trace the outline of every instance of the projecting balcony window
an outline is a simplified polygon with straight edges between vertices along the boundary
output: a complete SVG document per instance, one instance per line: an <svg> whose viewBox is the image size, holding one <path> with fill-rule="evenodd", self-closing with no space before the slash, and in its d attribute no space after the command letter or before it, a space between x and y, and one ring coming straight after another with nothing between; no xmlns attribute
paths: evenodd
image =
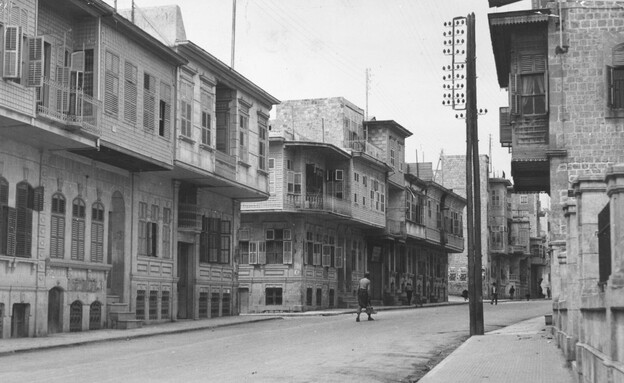
<svg viewBox="0 0 624 383"><path fill-rule="evenodd" d="M517 72L510 74L510 80L509 87L511 114L524 116L543 115L548 112L548 75L546 57L543 53L535 53L527 52L518 55L517 62Z"/></svg>
<svg viewBox="0 0 624 383"><path fill-rule="evenodd" d="M612 65L607 67L607 102L610 109L620 112L624 111L624 44L619 44L612 49ZM619 113L617 117L622 117Z"/></svg>

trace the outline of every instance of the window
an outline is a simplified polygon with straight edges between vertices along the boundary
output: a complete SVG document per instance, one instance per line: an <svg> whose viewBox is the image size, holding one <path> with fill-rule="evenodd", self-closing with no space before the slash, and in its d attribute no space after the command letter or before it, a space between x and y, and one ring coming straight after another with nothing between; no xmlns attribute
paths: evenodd
<svg viewBox="0 0 624 383"><path fill-rule="evenodd" d="M308 231L306 233L306 241L305 246L306 254L305 263L309 265L314 265L314 236L312 232Z"/></svg>
<svg viewBox="0 0 624 383"><path fill-rule="evenodd" d="M268 229L265 234L266 242L266 264L292 264L292 248L291 233L290 229Z"/></svg>
<svg viewBox="0 0 624 383"><path fill-rule="evenodd" d="M8 205L9 185L8 181L4 178L0 176L0 254L7 255L8 253L7 249L8 237L8 233L9 209Z"/></svg>
<svg viewBox="0 0 624 383"><path fill-rule="evenodd" d="M219 108L220 103L217 103L216 118L216 150L228 154L230 153L230 149L228 145L229 123L230 125L229 109L227 106Z"/></svg>
<svg viewBox="0 0 624 383"><path fill-rule="evenodd" d="M313 296L313 289L311 288L307 288L306 291L306 305L308 306L312 306Z"/></svg>
<svg viewBox="0 0 624 383"><path fill-rule="evenodd" d="M608 106L613 109L624 109L624 44L619 44L612 49L612 66L607 66L607 87L608 95L607 93Z"/></svg>
<svg viewBox="0 0 624 383"><path fill-rule="evenodd" d="M103 263L104 235L104 207L101 203L97 202L92 205L91 230L91 262Z"/></svg>
<svg viewBox="0 0 624 383"><path fill-rule="evenodd" d="M150 291L149 298L149 320L157 320L158 318L158 291Z"/></svg>
<svg viewBox="0 0 624 383"><path fill-rule="evenodd" d="M86 208L84 200L80 198L75 198L72 204L72 228L71 251L71 260L77 260L84 261L85 251L85 228Z"/></svg>
<svg viewBox="0 0 624 383"><path fill-rule="evenodd" d="M16 188L16 205L15 209L8 209L8 255L13 255L19 257L31 257L32 232L33 220L32 213L35 206L35 190L27 182L20 182Z"/></svg>
<svg viewBox="0 0 624 383"><path fill-rule="evenodd" d="M192 113L193 91L193 85L185 81L181 81L180 92L180 134L186 137L192 137Z"/></svg>
<svg viewBox="0 0 624 383"><path fill-rule="evenodd" d="M407 220L419 224L424 224L424 210L423 206L424 202L424 198L420 195L414 194L408 190L406 193L406 216Z"/></svg>
<svg viewBox="0 0 624 383"><path fill-rule="evenodd" d="M105 113L114 117L118 117L119 101L119 71L120 73L119 64L119 57L111 52L106 50L105 57L105 92L104 101Z"/></svg>
<svg viewBox="0 0 624 383"><path fill-rule="evenodd" d="M212 146L211 133L211 115L210 111L212 102L211 101L211 96L206 92L202 90L201 97L201 133L202 131L201 143L206 146Z"/></svg>
<svg viewBox="0 0 624 383"><path fill-rule="evenodd" d="M259 138L258 161L258 168L261 170L266 170L267 166L268 144L268 132L267 128L268 124L268 117L262 114L258 113L258 126Z"/></svg>
<svg viewBox="0 0 624 383"><path fill-rule="evenodd" d="M298 172L288 171L287 174L287 187L288 193L300 195L301 194L302 186L302 173Z"/></svg>
<svg viewBox="0 0 624 383"><path fill-rule="evenodd" d="M51 211L50 256L52 258L64 258L65 225L66 201L64 196L60 193L56 193L52 196L51 207Z"/></svg>
<svg viewBox="0 0 624 383"><path fill-rule="evenodd" d="M275 186L275 180L276 176L274 170L275 165L275 161L273 158L269 158L268 162L269 172L269 193L274 195L276 191Z"/></svg>
<svg viewBox="0 0 624 383"><path fill-rule="evenodd" d="M137 291L136 302L135 315L137 320L145 320L145 312L146 294L145 290L139 290Z"/></svg>
<svg viewBox="0 0 624 383"><path fill-rule="evenodd" d="M231 220L204 216L202 218L202 230L200 234L200 263L212 263L229 264L231 251Z"/></svg>
<svg viewBox="0 0 624 383"><path fill-rule="evenodd" d="M163 208L163 217L162 240L162 256L165 260L171 258L171 208Z"/></svg>
<svg viewBox="0 0 624 383"><path fill-rule="evenodd" d="M491 190L491 199L492 207L500 207L501 205L500 191L498 190Z"/></svg>
<svg viewBox="0 0 624 383"><path fill-rule="evenodd" d="M599 284L606 284L611 274L612 265L611 262L611 239L610 216L610 203L606 203L608 204L602 209L598 215L598 255L599 277Z"/></svg>
<svg viewBox="0 0 624 383"><path fill-rule="evenodd" d="M249 146L248 140L249 130L248 132L249 126L249 119L248 115L240 114L239 117L239 160L246 163L248 162L248 144Z"/></svg>
<svg viewBox="0 0 624 383"><path fill-rule="evenodd" d="M271 287L267 287L265 291L266 301L265 300L266 305L282 305L282 288Z"/></svg>
<svg viewBox="0 0 624 383"><path fill-rule="evenodd" d="M155 103L156 95L156 80L154 76L144 73L143 84L143 88L144 92L143 97L143 125L144 129L148 131L153 132L155 128L155 115L156 107Z"/></svg>
<svg viewBox="0 0 624 383"><path fill-rule="evenodd" d="M245 265L250 263L249 260L250 242L248 241L239 241L240 262L240 264L245 264Z"/></svg>
<svg viewBox="0 0 624 383"><path fill-rule="evenodd" d="M541 53L523 53L518 55L518 72L513 74L510 83L510 102L512 114L530 115L540 115L547 113L547 96L548 92L547 88L548 76L546 68L547 63L545 54Z"/></svg>
<svg viewBox="0 0 624 383"><path fill-rule="evenodd" d="M125 64L124 77L124 120L129 123L136 124L137 116L137 98L138 94L137 85L137 67L126 60Z"/></svg>
<svg viewBox="0 0 624 383"><path fill-rule="evenodd" d="M139 232L138 255L143 256L157 257L158 231L158 227L159 209L157 205L152 205L151 214L148 210L148 204L144 202L139 202Z"/></svg>
<svg viewBox="0 0 624 383"><path fill-rule="evenodd" d="M169 309L170 301L170 292L165 290L166 291L162 291L161 304L161 319L170 319L170 307Z"/></svg>
<svg viewBox="0 0 624 383"><path fill-rule="evenodd" d="M171 95L171 86L162 82L161 81L160 88L159 115L159 130L158 132L159 136L164 137L168 139L170 137L171 121L171 102L172 104Z"/></svg>
<svg viewBox="0 0 624 383"><path fill-rule="evenodd" d="M321 306L322 304L322 290L321 288L317 288L316 291L316 306Z"/></svg>
<svg viewBox="0 0 624 383"><path fill-rule="evenodd" d="M520 203L523 204L528 204L528 195L524 194L522 195L520 195Z"/></svg>

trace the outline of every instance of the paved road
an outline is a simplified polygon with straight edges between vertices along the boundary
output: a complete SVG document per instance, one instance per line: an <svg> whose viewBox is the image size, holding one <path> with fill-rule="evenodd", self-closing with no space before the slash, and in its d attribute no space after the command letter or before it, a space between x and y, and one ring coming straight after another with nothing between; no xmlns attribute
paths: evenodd
<svg viewBox="0 0 624 383"><path fill-rule="evenodd" d="M456 347L468 336L468 305L428 308L380 312L372 322L364 321L356 324L354 314L324 317L291 317L280 320L154 337L94 344L70 348L62 348L3 357L0 361L0 382L216 382L413 382L424 374L443 350ZM501 303L497 306L484 305L486 332L550 312L551 301Z"/></svg>

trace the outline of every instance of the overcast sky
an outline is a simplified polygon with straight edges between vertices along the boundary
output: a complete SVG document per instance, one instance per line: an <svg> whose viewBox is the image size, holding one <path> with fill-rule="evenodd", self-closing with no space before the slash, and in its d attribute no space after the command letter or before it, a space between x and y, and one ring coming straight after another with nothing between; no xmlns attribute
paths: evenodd
<svg viewBox="0 0 624 383"><path fill-rule="evenodd" d="M441 152L454 155L465 154L465 120L455 118L456 112L442 105L443 66L449 64L449 57L443 55L443 22L475 12L476 25L478 108L488 109L488 114L479 117L480 154L490 154L490 136L493 167L499 177L502 170L510 178L510 154L500 146L498 128L498 108L508 105L507 91L500 89L497 80L487 20L487 13L531 8L530 0L525 0L506 7L489 9L487 0L236 0L236 43L234 69L277 98L283 100L341 96L366 110L366 68L371 72L367 114L380 120L393 119L414 134L406 143L406 158L407 162L422 161L432 162L435 170ZM136 7L178 4L182 12L187 38L208 51L226 64L231 65L232 0L135 0ZM129 8L132 0L117 0L118 9ZM114 0L106 0L111 6Z"/></svg>

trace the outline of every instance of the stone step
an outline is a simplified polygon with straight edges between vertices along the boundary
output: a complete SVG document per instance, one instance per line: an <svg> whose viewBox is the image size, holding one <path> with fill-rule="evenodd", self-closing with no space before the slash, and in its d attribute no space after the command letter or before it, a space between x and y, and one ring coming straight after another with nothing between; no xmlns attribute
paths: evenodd
<svg viewBox="0 0 624 383"><path fill-rule="evenodd" d="M132 320L128 320L118 321L115 328L123 330L128 329L141 328L143 325L143 320L138 320L134 319Z"/></svg>

